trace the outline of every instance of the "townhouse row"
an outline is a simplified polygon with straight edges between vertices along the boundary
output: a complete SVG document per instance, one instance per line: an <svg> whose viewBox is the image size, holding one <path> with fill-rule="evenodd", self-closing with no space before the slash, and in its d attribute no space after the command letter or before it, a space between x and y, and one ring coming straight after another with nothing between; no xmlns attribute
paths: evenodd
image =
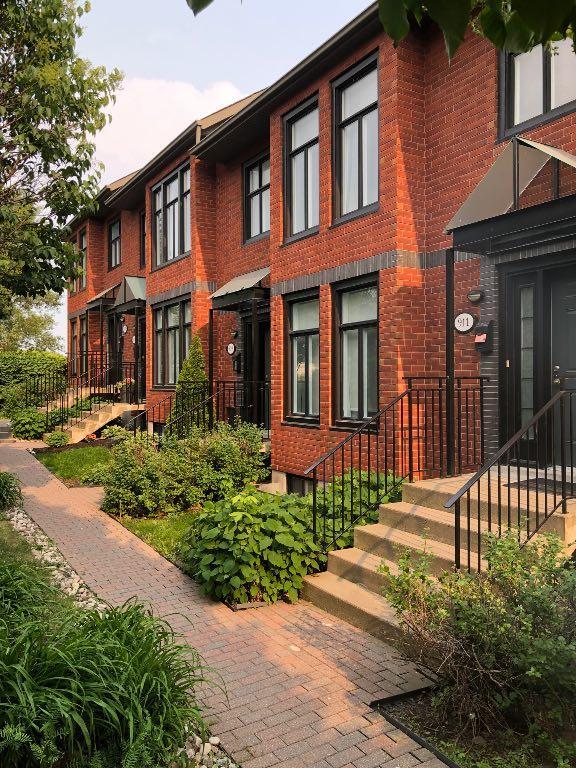
<svg viewBox="0 0 576 768"><path fill-rule="evenodd" d="M569 42L561 42L552 53L539 48L518 56L500 54L472 33L449 63L440 31L427 24L395 48L382 32L375 3L269 88L192 124L140 170L102 190L96 215L73 225L83 272L68 297L69 353L80 373L88 354L114 356L137 366L145 407L150 409L173 391L193 333L201 337L212 382L242 382L251 399L252 418L271 430L272 468L288 487L299 488L306 468L407 387L407 377L450 377L453 347L455 373L461 377L482 377L486 451L494 450L552 396L557 382L576 375L576 349L571 331L576 315L576 117L576 59Z"/></svg>

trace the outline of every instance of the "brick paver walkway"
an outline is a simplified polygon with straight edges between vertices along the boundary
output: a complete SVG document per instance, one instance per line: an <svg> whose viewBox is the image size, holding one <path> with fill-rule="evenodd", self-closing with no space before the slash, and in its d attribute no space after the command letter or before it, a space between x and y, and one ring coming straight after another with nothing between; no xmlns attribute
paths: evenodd
<svg viewBox="0 0 576 768"><path fill-rule="evenodd" d="M67 489L18 443L0 445L0 468L16 473L22 482L27 512L57 544L65 557L92 589L110 603L119 604L135 595L153 606L157 615L169 615L169 621L223 678L229 699L213 688L201 691L201 705L213 732L221 738L223 747L245 768L375 768L380 765L389 768L440 768L443 764L370 708L370 703L386 696L419 687L424 679L389 646L304 602L294 606L284 604L236 613L204 597L196 584L135 536L98 509L79 489Z"/></svg>

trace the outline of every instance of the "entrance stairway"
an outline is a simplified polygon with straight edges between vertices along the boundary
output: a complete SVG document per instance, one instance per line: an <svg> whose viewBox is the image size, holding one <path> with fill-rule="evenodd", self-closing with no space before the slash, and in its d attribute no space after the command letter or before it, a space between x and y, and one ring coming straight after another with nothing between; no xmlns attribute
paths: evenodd
<svg viewBox="0 0 576 768"><path fill-rule="evenodd" d="M406 552L417 554L425 550L431 557L431 571L437 575L454 567L454 550L455 530L453 510L447 511L443 506L463 485L472 475L461 475L453 477L408 483L403 486L402 501L380 506L379 523L356 527L354 531L354 548L329 552L327 572L305 578L304 598L330 613L382 639L394 639L398 632L398 624L394 610L382 595L386 577L380 569L382 563L387 564L392 572L397 572L399 556ZM576 499L567 501L567 514L555 513L544 524L542 531L556 531L564 542L566 554L571 554L576 548ZM477 531L487 532L489 527L486 512L486 505L480 504L480 522L476 505L472 505L470 547L477 554ZM534 510L534 500L530 492L522 494L520 502L520 516ZM519 516L515 493L509 507L513 520ZM465 516L461 533L463 543L468 540ZM462 563L466 562L467 554L462 549ZM508 508L505 503L501 510L506 517Z"/></svg>
<svg viewBox="0 0 576 768"><path fill-rule="evenodd" d="M115 402L111 403L102 404L100 408L86 416L85 418L62 430L65 433L69 436L69 443L77 443L113 421L121 417L127 412L133 412L137 407L127 402Z"/></svg>

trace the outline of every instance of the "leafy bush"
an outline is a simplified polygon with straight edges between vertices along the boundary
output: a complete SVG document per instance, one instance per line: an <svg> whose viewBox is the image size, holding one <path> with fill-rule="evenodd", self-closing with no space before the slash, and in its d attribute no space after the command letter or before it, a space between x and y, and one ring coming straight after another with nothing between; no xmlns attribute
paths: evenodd
<svg viewBox="0 0 576 768"><path fill-rule="evenodd" d="M9 472L0 472L0 512L5 512L18 506L21 502L22 498L20 484L17 478Z"/></svg>
<svg viewBox="0 0 576 768"><path fill-rule="evenodd" d="M101 433L101 437L107 439L111 439L117 442L120 442L131 438L131 432L122 426L117 424L113 424L105 427Z"/></svg>
<svg viewBox="0 0 576 768"><path fill-rule="evenodd" d="M70 437L66 432L60 431L55 431L45 436L44 441L49 447L61 447L65 446L69 443Z"/></svg>
<svg viewBox="0 0 576 768"><path fill-rule="evenodd" d="M66 362L65 356L53 353L29 350L25 351L0 352L0 411L10 417L14 411L20 409L24 401L24 380L33 374L54 373L65 370ZM42 402L42 397L40 401L34 404L39 406ZM63 376L62 381L66 382Z"/></svg>
<svg viewBox="0 0 576 768"><path fill-rule="evenodd" d="M36 408L30 407L23 408L12 415L11 420L12 433L15 437L26 440L40 439L46 430L46 418L44 413L39 412Z"/></svg>
<svg viewBox="0 0 576 768"><path fill-rule="evenodd" d="M396 609L405 632L405 648L410 657L430 668L438 677L442 689L436 701L439 716L458 721L462 728L478 729L506 725L528 729L551 723L573 725L576 709L576 564L563 558L560 540L553 536L521 547L513 534L501 539L490 538L486 553L489 568L479 576L457 572L445 573L437 580L429 575L429 558L425 555L418 559L402 558L398 575L388 574L387 595Z"/></svg>
<svg viewBox="0 0 576 768"><path fill-rule="evenodd" d="M109 479L110 467L109 463L99 463L82 473L80 477L80 484L86 486L104 486Z"/></svg>
<svg viewBox="0 0 576 768"><path fill-rule="evenodd" d="M262 438L256 426L239 423L234 426L219 424L211 435L195 429L187 440L178 441L174 438L165 438L159 448L144 436L138 435L114 446L112 450L112 460L105 483L104 510L116 514L143 517L186 511L208 499L218 499L264 477L264 458L260 451Z"/></svg>
<svg viewBox="0 0 576 768"><path fill-rule="evenodd" d="M215 503L207 503L181 541L178 552L179 559L191 575L202 584L207 594L230 603L240 603L263 600L270 603L285 597L292 602L297 600L305 575L320 570L323 560L310 532L310 507L298 496L274 496L249 488L235 496Z"/></svg>
<svg viewBox="0 0 576 768"><path fill-rule="evenodd" d="M175 760L186 739L186 728L192 725L201 732L203 726L193 693L197 685L206 679L206 670L195 651L178 643L170 627L152 616L148 610L134 603L117 608L109 608L104 614L80 609L67 600L50 584L47 574L34 560L15 562L9 558L0 560L0 607L2 614L0 625L0 764L5 768L37 768L57 765L66 768L95 766L155 768Z"/></svg>

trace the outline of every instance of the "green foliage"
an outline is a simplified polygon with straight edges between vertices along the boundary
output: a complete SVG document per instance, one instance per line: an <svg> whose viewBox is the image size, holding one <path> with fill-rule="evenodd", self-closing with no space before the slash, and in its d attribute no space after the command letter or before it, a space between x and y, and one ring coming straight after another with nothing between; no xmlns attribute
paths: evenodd
<svg viewBox="0 0 576 768"><path fill-rule="evenodd" d="M414 24L421 24L425 17L429 17L437 23L444 35L447 52L452 57L463 41L466 31L470 26L479 34L485 37L497 47L512 52L525 51L540 43L546 44L565 37L573 37L576 26L576 11L573 0L556 0L551 4L544 4L539 0L379 0L379 13L383 28L396 44L405 38ZM196 15L211 4L214 0L186 0Z"/></svg>
<svg viewBox="0 0 576 768"><path fill-rule="evenodd" d="M208 502L195 519L189 531L183 538L178 551L178 557L192 576L202 584L207 594L230 603L242 603L262 600L271 603L283 598L295 602L302 587L304 575L320 570L324 560L310 532L310 507L298 496L275 496L251 489L247 489L237 495L215 503Z"/></svg>
<svg viewBox="0 0 576 768"><path fill-rule="evenodd" d="M8 472L0 472L0 513L5 512L20 505L22 497L20 484L17 477Z"/></svg>
<svg viewBox="0 0 576 768"><path fill-rule="evenodd" d="M70 439L69 435L65 432L59 431L55 431L45 436L44 441L48 447L63 447L68 444Z"/></svg>
<svg viewBox="0 0 576 768"><path fill-rule="evenodd" d="M203 348L198 334L192 337L190 348L187 356L183 363L178 379L177 386L177 392L182 386L207 381Z"/></svg>
<svg viewBox="0 0 576 768"><path fill-rule="evenodd" d="M206 434L200 430L193 431L186 440L179 441L174 438L164 439L159 447L145 436L139 435L114 446L112 450L113 458L105 484L104 510L115 514L142 517L161 515L186 511L208 499L217 499L242 488L249 482L257 482L264 477L264 458L261 452L261 434L256 426L239 422L235 425L218 424L213 433Z"/></svg>
<svg viewBox="0 0 576 768"><path fill-rule="evenodd" d="M25 380L35 374L55 373L65 370L66 358L62 355L49 352L29 351L14 351L8 352L0 351L0 411L9 416L17 410L21 409L25 401ZM37 402L32 404L41 405L45 400L40 387L39 396ZM65 387L65 377L62 376L62 391Z"/></svg>
<svg viewBox="0 0 576 768"><path fill-rule="evenodd" d="M35 407L24 408L11 415L11 426L13 435L20 439L29 440L33 440L41 438L46 430L46 419L45 414L40 412Z"/></svg>
<svg viewBox="0 0 576 768"><path fill-rule="evenodd" d="M82 447L72 447L66 451L38 453L36 457L45 467L62 480L79 484L92 484L101 485L103 482L91 483L86 483L84 479L87 474L95 475L99 471L101 481L106 468L111 460L111 453L107 448L100 446L84 446Z"/></svg>
<svg viewBox="0 0 576 768"><path fill-rule="evenodd" d="M350 470L324 486L320 486L317 492L318 534L327 549L342 549L353 545L354 527L378 522L380 504L398 501L401 497L401 482L390 475L362 470ZM306 498L309 504L312 505L312 494L308 494Z"/></svg>
<svg viewBox="0 0 576 768"><path fill-rule="evenodd" d="M430 576L428 556L411 560L408 554L401 559L398 575L388 574L387 595L398 612L405 632L407 654L431 669L439 678L441 689L436 701L439 717L446 717L466 728L478 729L506 725L525 728L540 727L547 730L554 725L574 725L576 692L576 564L561 557L561 542L554 536L521 547L514 535L502 539L490 538L486 554L489 568L479 576L457 572L445 573L437 580Z"/></svg>
<svg viewBox="0 0 576 768"><path fill-rule="evenodd" d="M196 651L180 644L168 625L134 602L104 612L82 610L67 599L50 583L48 572L32 558L25 560L15 546L13 553L3 547L0 536L0 764L5 768L81 768L160 768L177 759L177 752L184 744L187 726L204 729L193 692L208 674Z"/></svg>
<svg viewBox="0 0 576 768"><path fill-rule="evenodd" d="M130 431L119 425L111 425L104 428L101 433L101 437L105 439L110 439L116 442L120 442L125 440L130 439L131 435Z"/></svg>
<svg viewBox="0 0 576 768"><path fill-rule="evenodd" d="M101 169L93 164L95 134L106 125L106 114L121 78L117 70L109 74L101 67L95 67L77 55L77 41L82 32L80 20L90 5L82 0L4 0L0 5L0 130L2 149L0 163L0 285L5 303L6 293L33 297L46 294L50 289L61 294L68 280L78 273L76 250L65 235L68 220L91 210L97 193Z"/></svg>
<svg viewBox="0 0 576 768"><path fill-rule="evenodd" d="M167 559L174 559L178 544L183 535L188 531L197 514L197 510L175 514L171 514L161 518L134 518L126 516L122 518L122 524L129 530L148 544Z"/></svg>
<svg viewBox="0 0 576 768"><path fill-rule="evenodd" d="M60 350L63 340L55 334L56 312L61 303L61 297L52 292L36 299L16 297L6 304L5 311L0 313L0 350L12 351L29 349L56 352Z"/></svg>

